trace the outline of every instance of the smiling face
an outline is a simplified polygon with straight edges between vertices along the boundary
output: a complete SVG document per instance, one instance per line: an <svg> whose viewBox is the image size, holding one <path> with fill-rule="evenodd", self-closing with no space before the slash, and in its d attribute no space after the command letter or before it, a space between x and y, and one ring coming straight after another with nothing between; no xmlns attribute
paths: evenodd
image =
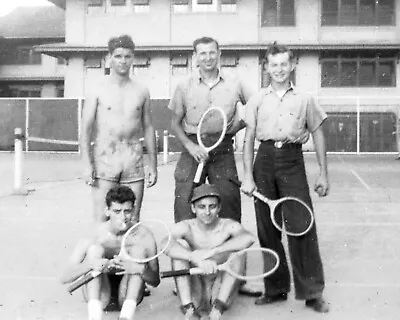
<svg viewBox="0 0 400 320"><path fill-rule="evenodd" d="M284 52L282 53L278 53L273 55L269 54L267 58L266 68L271 77L272 81L278 84L285 84L289 83L290 79L290 75L293 70L295 66L291 60L289 52Z"/></svg>
<svg viewBox="0 0 400 320"><path fill-rule="evenodd" d="M111 53L110 60L110 67L119 75L129 75L130 69L133 63L134 59L134 54L132 50L127 48L118 47Z"/></svg>
<svg viewBox="0 0 400 320"><path fill-rule="evenodd" d="M194 214L195 214L198 221L206 225L210 225L214 223L218 219L218 215L221 208L220 201L218 197L214 196L209 196L200 199L194 202L191 207Z"/></svg>
<svg viewBox="0 0 400 320"><path fill-rule="evenodd" d="M211 42L209 43L198 43L195 48L194 56L196 60L199 67L200 71L207 72L213 71L217 69L220 57L220 50L215 42Z"/></svg>
<svg viewBox="0 0 400 320"><path fill-rule="evenodd" d="M129 228L133 224L138 223L138 217L133 217L134 210L134 206L131 201L128 201L121 203L113 201L110 206L106 210L106 214L109 218L112 226L118 230L125 230Z"/></svg>

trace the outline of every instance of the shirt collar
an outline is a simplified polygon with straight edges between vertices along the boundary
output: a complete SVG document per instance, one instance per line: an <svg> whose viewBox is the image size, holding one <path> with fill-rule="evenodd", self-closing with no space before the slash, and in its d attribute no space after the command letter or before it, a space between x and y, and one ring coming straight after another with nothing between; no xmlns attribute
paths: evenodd
<svg viewBox="0 0 400 320"><path fill-rule="evenodd" d="M195 73L195 77L199 82L199 84L202 80L202 77L199 69L198 67ZM225 76L222 70L220 69L218 69L218 83L220 79L221 80L224 80Z"/></svg>
<svg viewBox="0 0 400 320"><path fill-rule="evenodd" d="M294 95L298 93L298 89L294 86L292 82L291 82L289 87L286 92L292 91ZM271 83L266 89L265 94L270 94L274 92L275 90L272 88Z"/></svg>

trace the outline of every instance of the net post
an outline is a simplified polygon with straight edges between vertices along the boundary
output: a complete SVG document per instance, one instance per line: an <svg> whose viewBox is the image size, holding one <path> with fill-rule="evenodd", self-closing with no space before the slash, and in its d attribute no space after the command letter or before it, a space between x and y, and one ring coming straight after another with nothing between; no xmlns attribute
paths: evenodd
<svg viewBox="0 0 400 320"><path fill-rule="evenodd" d="M163 132L163 163L164 165L168 163L168 132L169 131L165 130Z"/></svg>
<svg viewBox="0 0 400 320"><path fill-rule="evenodd" d="M23 150L23 145L24 135L21 128L14 128L14 138L15 136L14 145L14 187L13 194L18 195L28 195L28 190L23 187Z"/></svg>

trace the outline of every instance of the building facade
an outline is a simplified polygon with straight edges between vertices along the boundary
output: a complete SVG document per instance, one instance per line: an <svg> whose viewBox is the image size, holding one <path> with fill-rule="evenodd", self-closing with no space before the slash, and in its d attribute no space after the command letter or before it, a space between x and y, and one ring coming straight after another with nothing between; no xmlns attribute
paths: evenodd
<svg viewBox="0 0 400 320"><path fill-rule="evenodd" d="M58 59L35 51L34 46L50 43L62 43L65 41L64 34L64 11L58 7L52 6L47 7L21 7L16 9L4 17L0 18L0 97L62 97L64 93L64 79L65 61L61 58Z"/></svg>
<svg viewBox="0 0 400 320"><path fill-rule="evenodd" d="M274 42L286 45L293 49L297 57L297 65L293 78L296 86L317 96L321 104L331 115L328 129L333 138L329 142L330 151L357 152L396 151L396 125L400 93L400 66L399 62L400 46L400 0L50 0L65 10L65 43L42 45L36 48L39 52L67 60L64 83L66 97L83 97L86 93L107 70L106 45L109 38L123 34L130 34L138 47L133 73L149 86L152 99L168 99L177 83L193 69L191 44L196 37L211 36L219 40L222 50L221 68L226 68L235 73L255 89L268 84L268 78L264 71L262 62L267 46Z"/></svg>

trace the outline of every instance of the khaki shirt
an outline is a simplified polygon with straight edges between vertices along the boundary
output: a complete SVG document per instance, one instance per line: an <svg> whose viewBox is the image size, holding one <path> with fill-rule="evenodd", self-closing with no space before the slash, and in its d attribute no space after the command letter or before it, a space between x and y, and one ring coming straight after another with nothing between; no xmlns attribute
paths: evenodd
<svg viewBox="0 0 400 320"><path fill-rule="evenodd" d="M305 143L309 139L309 134L315 131L327 117L326 113L317 103L311 95L300 92L293 86L288 89L282 98L279 98L271 86L260 91L250 99L246 106L246 114L245 121L247 126L255 129L255 135L258 140L263 141L271 139L277 141Z"/></svg>
<svg viewBox="0 0 400 320"><path fill-rule="evenodd" d="M239 100L243 105L248 101L252 93L251 91L244 87L237 77L233 75L222 73L220 70L218 81L211 87L204 82L199 72L196 72L191 76L182 82L178 84L168 106L169 109L178 114L183 111L184 117L182 123L183 130L188 134L192 134L196 133L198 124L203 113L212 106L221 107L225 112L227 116L227 122L230 123L235 115L236 111L236 104Z"/></svg>

